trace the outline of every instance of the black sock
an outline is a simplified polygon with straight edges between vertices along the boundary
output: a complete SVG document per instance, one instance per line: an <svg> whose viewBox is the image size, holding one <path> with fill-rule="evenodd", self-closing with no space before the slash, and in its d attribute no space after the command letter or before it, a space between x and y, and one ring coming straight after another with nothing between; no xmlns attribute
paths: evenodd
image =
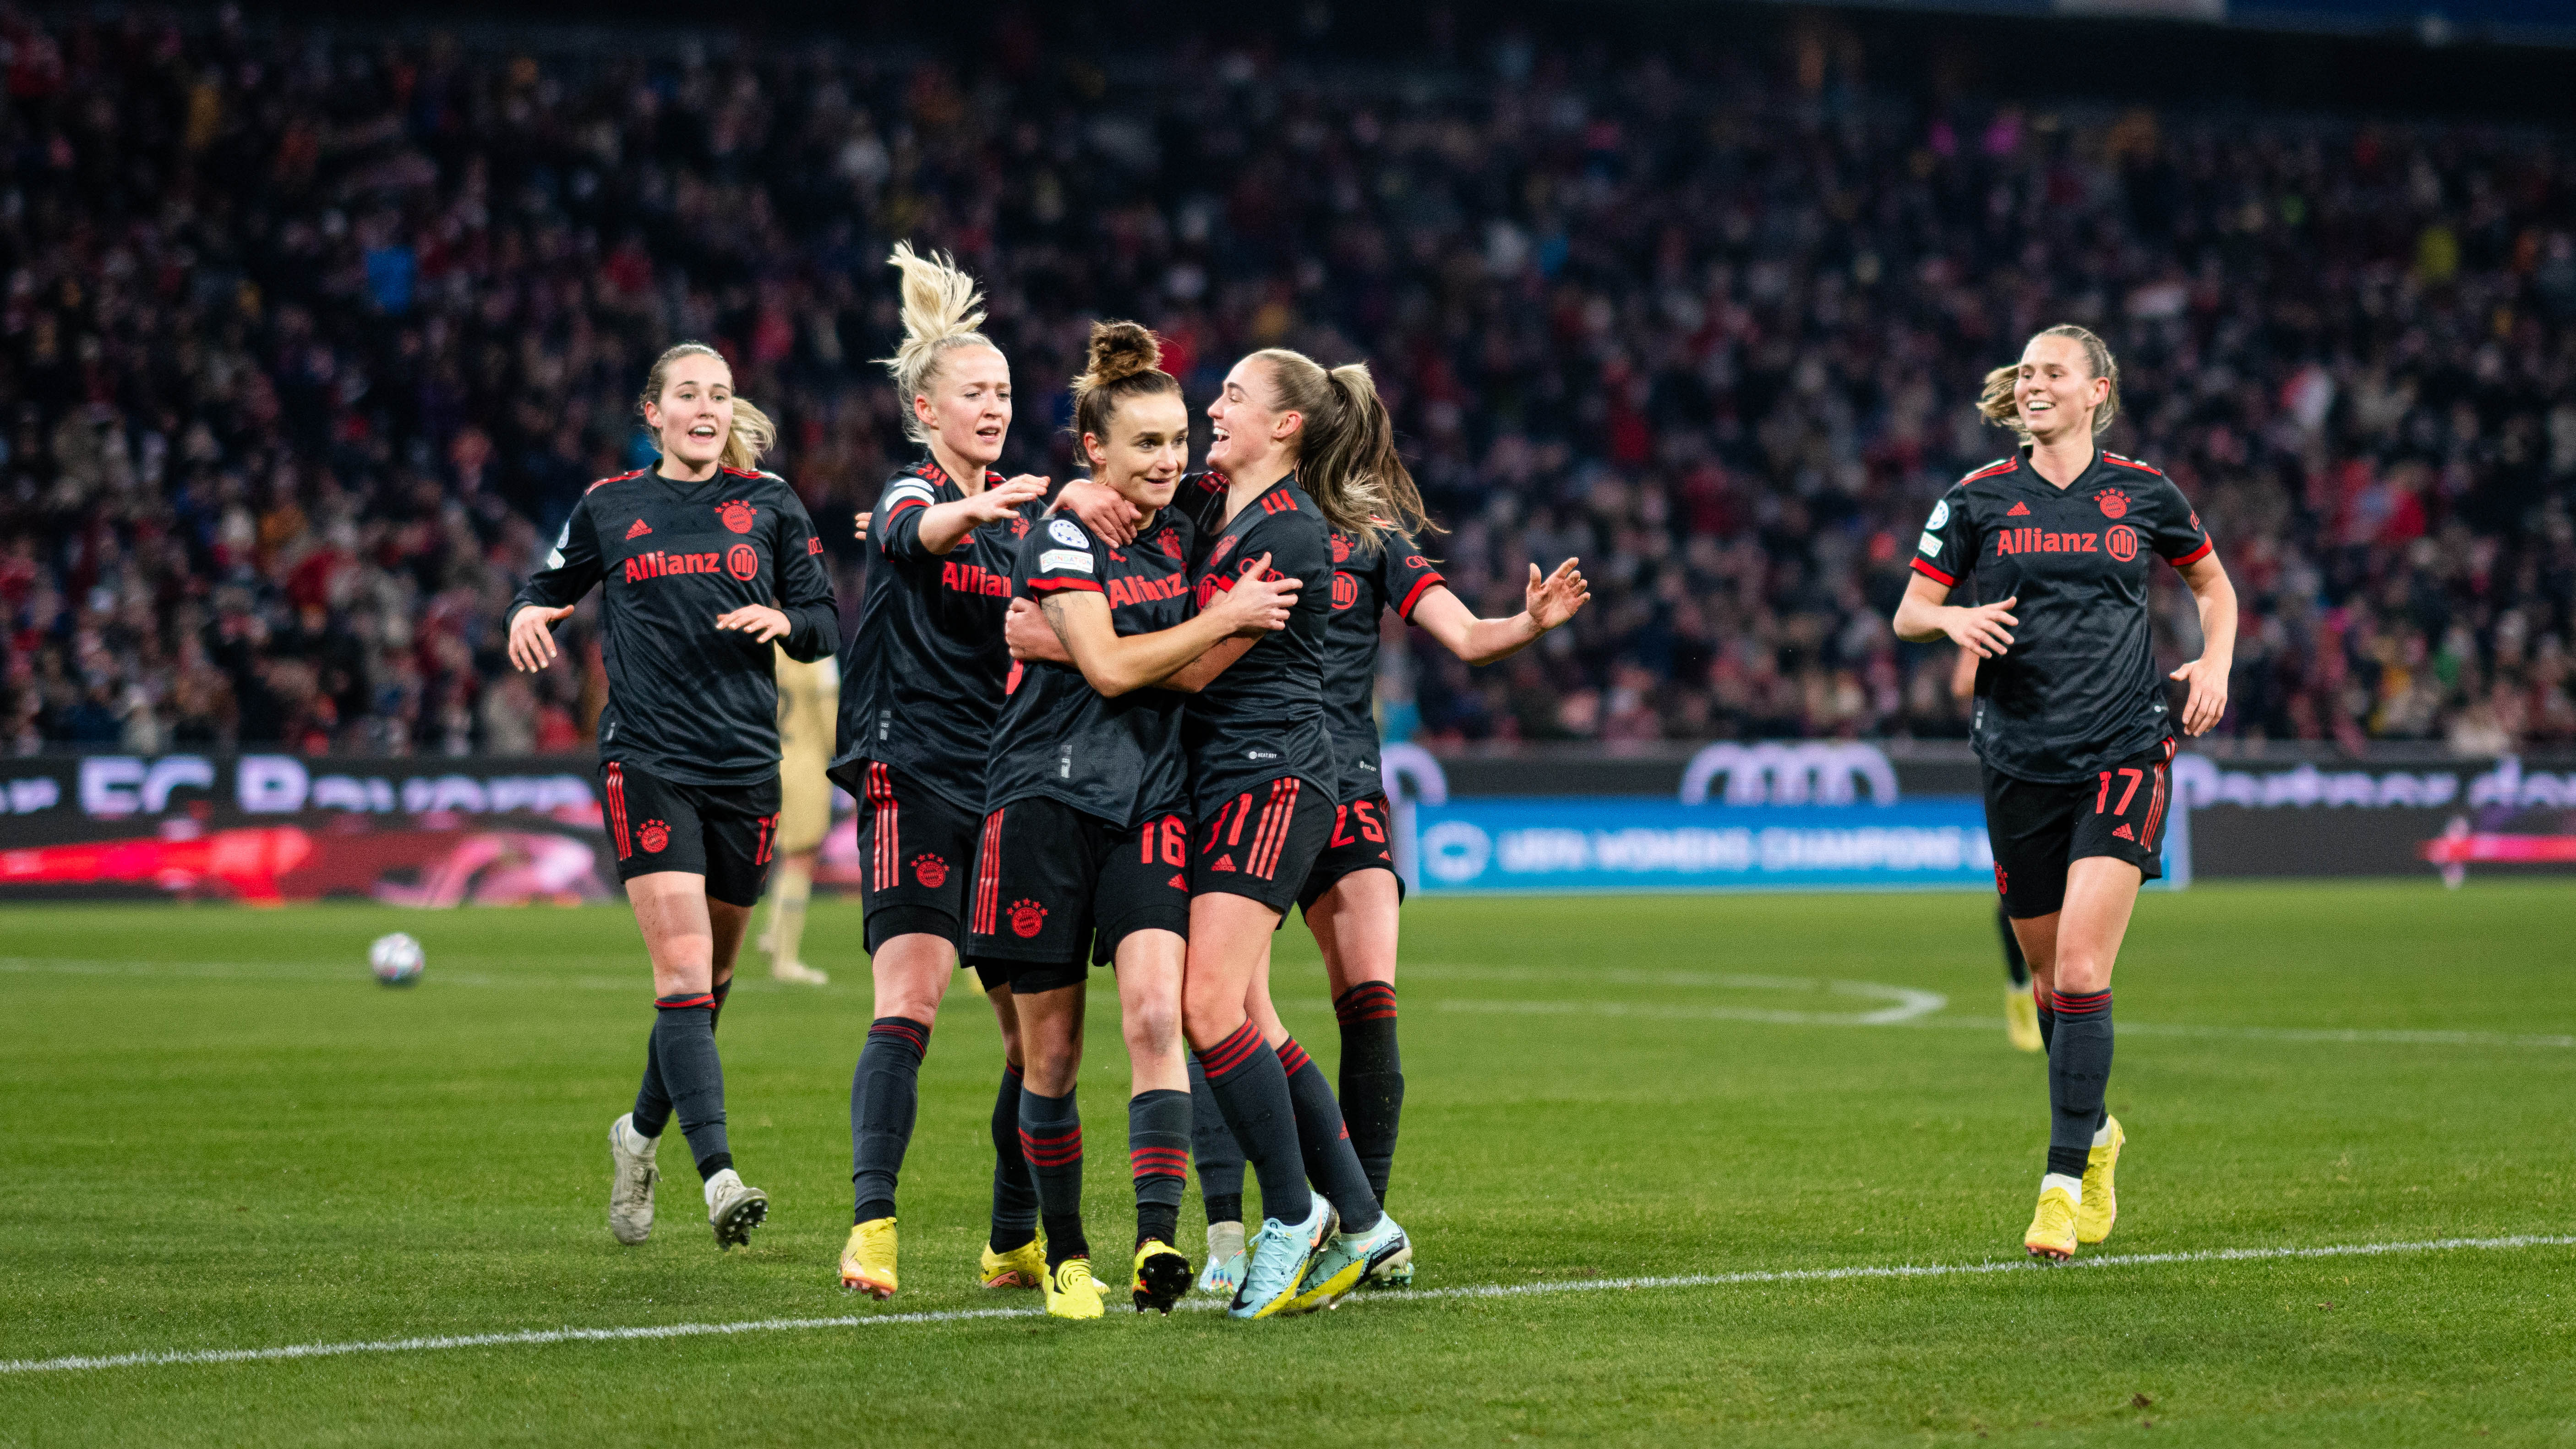
<svg viewBox="0 0 2576 1449"><path fill-rule="evenodd" d="M998 1253L1011 1251L1034 1240L1037 1229L1038 1200L1020 1144L1019 1105L1024 1073L1006 1061L991 1118L991 1133L996 1156L988 1246Z"/></svg>
<svg viewBox="0 0 2576 1449"><path fill-rule="evenodd" d="M2017 988L2029 987L2031 978L2028 963L2020 946L2005 907L1999 899L1997 906L1996 915L2009 982Z"/></svg>
<svg viewBox="0 0 2576 1449"><path fill-rule="evenodd" d="M1194 1054L1188 1064L1192 1101L1192 1146L1208 1223L1241 1222L1245 1158L1208 1083L1204 1069Z"/></svg>
<svg viewBox="0 0 2576 1449"><path fill-rule="evenodd" d="M721 1067L713 1034L713 1012L707 992L657 999L653 1054L660 1066L664 1088L703 1179L733 1165L728 1148Z"/></svg>
<svg viewBox="0 0 2576 1449"><path fill-rule="evenodd" d="M1300 1153L1297 1117L1279 1057L1264 1041L1258 1028L1248 1020L1227 1038L1196 1054L1205 1068L1207 1084L1225 1122L1252 1165L1262 1193L1264 1217L1291 1223L1303 1222L1314 1211Z"/></svg>
<svg viewBox="0 0 2576 1449"><path fill-rule="evenodd" d="M720 1020L721 1013L727 1001L732 983L732 979L730 975L715 983L711 990L712 1004L710 1023L711 1032Z"/></svg>
<svg viewBox="0 0 2576 1449"><path fill-rule="evenodd" d="M1278 1049L1294 1109L1301 1150L1308 1178L1334 1204L1343 1232L1364 1232L1373 1229L1382 1215L1380 1205L1361 1168L1339 1106L1321 1071L1292 1037Z"/></svg>
<svg viewBox="0 0 2576 1449"><path fill-rule="evenodd" d="M1068 1258L1089 1256L1081 1215L1082 1135L1075 1092L1058 1097L1044 1097L1024 1087L1020 1099L1018 1128L1022 1152L1028 1163L1047 1239L1046 1256L1050 1270Z"/></svg>
<svg viewBox="0 0 2576 1449"><path fill-rule="evenodd" d="M2081 1177L2092 1138L2103 1116L2105 1090L2113 1056L2112 997L2108 990L2085 996L2058 993L2053 1004L2057 1021L2048 1057L2052 1116L2048 1171Z"/></svg>
<svg viewBox="0 0 2576 1449"><path fill-rule="evenodd" d="M1185 1191L1192 1129L1192 1095L1184 1092L1156 1088L1131 1096L1128 1109L1131 1170L1136 1203L1138 1245L1150 1239L1176 1243L1179 1208Z"/></svg>
<svg viewBox="0 0 2576 1449"><path fill-rule="evenodd" d="M2044 1052L2053 1051L2053 1046L2056 1017L2053 1007L2053 993L2046 991L2036 991L2037 1024L2042 1039Z"/></svg>
<svg viewBox="0 0 2576 1449"><path fill-rule="evenodd" d="M887 1017L874 1020L854 1073L850 1103L854 1161L855 1223L895 1216L895 1185L917 1116L919 1071L931 1026L902 1017Z"/></svg>
<svg viewBox="0 0 2576 1449"><path fill-rule="evenodd" d="M647 1060L632 1112L632 1127L637 1134L648 1139L657 1139L667 1127L673 1105L662 1080L658 1046L658 1031L649 1031Z"/></svg>
<svg viewBox="0 0 2576 1449"><path fill-rule="evenodd" d="M1338 1090L1353 1148L1372 1191L1382 1206L1387 1195L1405 1091L1398 1043L1396 994L1391 982L1363 982L1335 998L1334 1005L1341 1032Z"/></svg>

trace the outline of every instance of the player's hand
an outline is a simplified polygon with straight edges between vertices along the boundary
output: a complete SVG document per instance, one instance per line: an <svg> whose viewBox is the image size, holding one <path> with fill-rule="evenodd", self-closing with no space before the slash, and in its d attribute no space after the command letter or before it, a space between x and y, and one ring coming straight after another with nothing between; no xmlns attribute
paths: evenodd
<svg viewBox="0 0 2576 1449"><path fill-rule="evenodd" d="M1006 611L1004 634L1011 658L1021 662L1050 662L1069 664L1073 662L1067 649L1039 607L1026 598L1014 598Z"/></svg>
<svg viewBox="0 0 2576 1449"><path fill-rule="evenodd" d="M2189 691L2181 720L2187 735L2199 736L2217 725L2223 717L2229 700L2229 669L2204 657L2190 662L2173 671L2168 678L2188 683Z"/></svg>
<svg viewBox="0 0 2576 1449"><path fill-rule="evenodd" d="M867 540L872 513L867 511L857 513L855 518L854 537L859 543Z"/></svg>
<svg viewBox="0 0 2576 1449"><path fill-rule="evenodd" d="M552 609L530 604L512 616L509 626L506 653L512 666L522 672L537 672L550 665L557 656L557 650L551 636L551 626L573 613L571 605Z"/></svg>
<svg viewBox="0 0 2576 1449"><path fill-rule="evenodd" d="M1983 606L1947 608L1943 615L1943 632L1962 649L1981 658L1999 658L2006 653L2014 639L2007 626L2018 625L2017 617L2009 611L2017 605L2017 596Z"/></svg>
<svg viewBox="0 0 2576 1449"><path fill-rule="evenodd" d="M1226 621L1230 636L1255 636L1284 629L1302 590L1302 581L1292 576L1271 576L1269 570L1272 555L1266 553L1251 562L1230 589L1222 590L1206 611Z"/></svg>
<svg viewBox="0 0 2576 1449"><path fill-rule="evenodd" d="M720 616L715 622L719 630L750 633L754 643L767 643L783 637L792 631L792 622L784 612L776 608L763 605L747 605Z"/></svg>
<svg viewBox="0 0 2576 1449"><path fill-rule="evenodd" d="M1114 490L1095 481L1078 479L1068 483L1058 496L1057 510L1070 513L1094 535L1112 547L1124 547L1132 542L1143 519L1142 511Z"/></svg>
<svg viewBox="0 0 2576 1449"><path fill-rule="evenodd" d="M1544 580L1535 561L1529 565L1529 576L1525 591L1525 612L1541 634L1563 624L1576 614L1589 600L1588 583L1578 570L1579 559L1569 558Z"/></svg>
<svg viewBox="0 0 2576 1449"><path fill-rule="evenodd" d="M994 485L963 501L975 526L1004 521L1016 516L1025 504L1045 496L1049 480L1044 477L1021 475L1000 484Z"/></svg>

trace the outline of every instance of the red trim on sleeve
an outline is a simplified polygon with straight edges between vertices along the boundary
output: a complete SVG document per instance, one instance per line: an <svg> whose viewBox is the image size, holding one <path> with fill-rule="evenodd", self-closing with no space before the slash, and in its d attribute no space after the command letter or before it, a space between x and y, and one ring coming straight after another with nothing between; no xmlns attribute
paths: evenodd
<svg viewBox="0 0 2576 1449"><path fill-rule="evenodd" d="M890 520L901 512L908 508L920 508L929 506L925 501L908 496L898 500L887 509L887 518Z"/></svg>
<svg viewBox="0 0 2576 1449"><path fill-rule="evenodd" d="M2118 466L2162 476L2161 471L2149 465L2106 452L2101 453L2103 459Z"/></svg>
<svg viewBox="0 0 2576 1449"><path fill-rule="evenodd" d="M1940 583L1946 587L1956 587L1958 581L1953 577L1936 568L1918 556L1909 561L1914 570Z"/></svg>
<svg viewBox="0 0 2576 1449"><path fill-rule="evenodd" d="M1026 586L1032 592L1078 591L1103 592L1101 585L1091 580L1040 578L1032 578L1027 581Z"/></svg>
<svg viewBox="0 0 2576 1449"><path fill-rule="evenodd" d="M1427 571L1413 586L1397 609L1399 616L1409 621L1410 615L1422 594L1431 587L1445 585L1445 579L1435 571Z"/></svg>
<svg viewBox="0 0 2576 1449"><path fill-rule="evenodd" d="M2204 538L2199 547L2184 556L2169 560L2172 566L2179 569L2195 563L2212 552L2214 545L2214 541Z"/></svg>
<svg viewBox="0 0 2576 1449"><path fill-rule="evenodd" d="M2018 470L2018 458L1999 461L1972 472L1961 479L1961 484L1969 483L1991 476L1995 476Z"/></svg>

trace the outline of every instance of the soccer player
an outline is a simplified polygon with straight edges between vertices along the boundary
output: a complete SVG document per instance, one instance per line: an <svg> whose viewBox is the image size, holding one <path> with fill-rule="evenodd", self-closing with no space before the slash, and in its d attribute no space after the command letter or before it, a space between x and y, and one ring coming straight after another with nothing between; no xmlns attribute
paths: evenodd
<svg viewBox="0 0 2576 1449"><path fill-rule="evenodd" d="M1381 775L1373 701L1382 609L1392 608L1471 666L1507 658L1572 617L1588 600L1588 586L1572 558L1545 577L1531 564L1522 613L1503 619L1479 618L1447 585L1415 540L1426 524L1415 484L1399 458L1379 460L1393 521L1376 548L1336 527L1330 534L1334 571L1324 670L1326 716L1339 772L1332 830L1296 898L1324 959L1340 1036L1337 1090L1356 1156L1382 1206L1389 1188L1404 1092L1394 982L1403 888L1390 853L1392 812ZM1194 1125L1209 1234L1208 1260L1199 1285L1210 1292L1230 1292L1245 1266L1240 1191L1243 1159L1209 1100ZM1416 1264L1410 1256L1370 1279L1372 1285L1401 1286L1411 1282Z"/></svg>
<svg viewBox="0 0 2576 1449"><path fill-rule="evenodd" d="M1934 506L1912 561L1915 577L1894 616L1897 635L1919 643L1945 636L1980 659L1971 729L1986 772L1986 811L1999 891L2034 977L2048 1049L2052 1122L2045 1175L2024 1247L2036 1258L2057 1263L2109 1235L2117 1216L2113 1173L2126 1136L2104 1105L2113 1044L2110 975L2142 882L2158 877L2175 739L2166 693L2154 670L2148 600L2149 554L2166 558L2195 595L2204 653L2169 676L2188 685L2181 727L2194 736L2217 724L2225 710L2237 615L2234 592L2195 511L2164 473L2096 446L2119 406L2116 364L2102 341L2084 328L2062 324L2033 336L2019 361L1987 376L1980 411L2024 440L2013 455L1969 474ZM1949 606L1945 596L1971 577L1984 606Z"/></svg>
<svg viewBox="0 0 2576 1449"><path fill-rule="evenodd" d="M594 585L602 586L608 696L598 731L609 837L654 970L656 1016L634 1110L612 1122L611 1232L621 1243L642 1243L652 1229L658 1138L675 1114L697 1168L718 1247L742 1244L767 1215L767 1195L742 1182L729 1151L716 1027L742 938L774 848L781 799L772 642L793 660L827 659L837 643L837 612L818 537L793 489L756 463L776 434L768 417L733 393L730 367L712 347L684 342L654 363L639 406L661 449L657 466L594 483L576 506L547 560L512 601L507 656L523 672L546 668L557 655L550 631Z"/></svg>
<svg viewBox="0 0 2576 1449"><path fill-rule="evenodd" d="M1088 966L1113 962L1132 1075L1128 1141L1137 1212L1131 1295L1136 1308L1167 1312L1192 1283L1191 1264L1175 1247L1192 1117L1179 1017L1189 921L1187 775L1180 737L1183 699L1264 632L1285 628L1300 582L1249 575L1194 616L1188 573L1195 529L1168 506L1188 464L1189 420L1177 380L1158 368L1158 344L1141 324L1095 323L1085 374L1074 383L1074 430L1096 480L1142 513L1142 535L1122 550L1061 515L1023 541L1014 575L1018 595L1037 600L1071 662L1030 661L1004 706L986 777L989 800L970 898L969 954L1008 967L1026 1068L1019 1123L1044 1225L1047 1312L1063 1318L1098 1318L1103 1311L1081 1216L1082 1130L1075 1098ZM1238 634L1244 646L1210 653Z"/></svg>
<svg viewBox="0 0 2576 1449"><path fill-rule="evenodd" d="M833 747L839 685L838 662L829 656L809 662L792 660L781 650L775 666L779 695L779 729L782 753L780 776L782 804L776 849L778 858L768 893L769 917L760 944L770 957L772 977L781 982L819 986L828 984L828 974L803 963L799 954L814 870L831 823L832 785L825 774Z"/></svg>
<svg viewBox="0 0 2576 1449"><path fill-rule="evenodd" d="M2029 966L2015 935L2007 909L1999 896L1995 908L1995 922L2000 939L2007 979L2005 995L2007 1040L2017 1050L2034 1053L2045 1050ZM1963 648L1957 652L1951 682L1952 697L1965 702L1974 698L1979 656Z"/></svg>
<svg viewBox="0 0 2576 1449"><path fill-rule="evenodd" d="M869 572L858 625L843 655L838 733L830 777L859 800L862 895L874 993L873 1022L853 1076L851 1111L856 1219L840 1262L842 1284L884 1298L897 1291L895 1185L917 1113L919 1065L964 938L968 876L983 815L985 762L1010 660L1000 632L1016 544L1038 518L1046 479L994 474L1013 414L1009 363L979 327L984 315L975 282L943 257L925 257L898 243L889 260L901 274L903 341L887 364L905 408L905 428L925 456L890 479L871 512L867 535L878 556ZM992 1234L983 1253L982 1278L988 1287L1040 1287L1045 1270L1036 1239L1036 1203L1016 1130L1021 1080L1015 1015L1005 979L983 980L1003 1030L1006 1061L991 1120L996 1156Z"/></svg>

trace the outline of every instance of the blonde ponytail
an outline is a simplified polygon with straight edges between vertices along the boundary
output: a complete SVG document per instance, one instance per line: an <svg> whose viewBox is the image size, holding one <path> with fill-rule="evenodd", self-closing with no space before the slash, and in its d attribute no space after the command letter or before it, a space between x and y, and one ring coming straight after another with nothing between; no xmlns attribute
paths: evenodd
<svg viewBox="0 0 2576 1449"><path fill-rule="evenodd" d="M2091 433L2097 438L2108 429L2120 410L2119 368L2105 341L2088 329L2076 324L2058 324L2033 335L2064 337L2078 341L2084 348L2093 377L2109 379L2111 388L2093 416ZM2018 363L1994 368L1985 377L1978 404L1980 414L1988 423L2008 428L2027 443L2031 437L2020 421L2015 396L2019 367Z"/></svg>
<svg viewBox="0 0 2576 1449"><path fill-rule="evenodd" d="M878 360L892 375L903 403L902 414L905 433L916 444L927 447L932 437L912 404L935 384L940 357L953 348L972 344L1000 350L978 330L986 315L980 305L984 299L973 278L958 268L947 254L918 255L907 242L896 242L887 261L900 271L901 318L905 334L892 357Z"/></svg>
<svg viewBox="0 0 2576 1449"><path fill-rule="evenodd" d="M1418 536L1435 528L1426 516L1418 488L1397 450L1391 417L1365 364L1353 363L1327 371L1302 353L1273 347L1252 354L1270 364L1278 410L1301 414L1297 479L1334 527L1349 535L1364 553L1381 547L1390 527Z"/></svg>
<svg viewBox="0 0 2576 1449"><path fill-rule="evenodd" d="M758 471L759 459L776 445L778 425L762 410L738 394L733 397L733 420L719 460L722 466L748 472ZM707 344L691 341L672 346L654 361L638 403L639 417L647 406L658 406L670 364L684 356L703 355L725 362L721 353Z"/></svg>

